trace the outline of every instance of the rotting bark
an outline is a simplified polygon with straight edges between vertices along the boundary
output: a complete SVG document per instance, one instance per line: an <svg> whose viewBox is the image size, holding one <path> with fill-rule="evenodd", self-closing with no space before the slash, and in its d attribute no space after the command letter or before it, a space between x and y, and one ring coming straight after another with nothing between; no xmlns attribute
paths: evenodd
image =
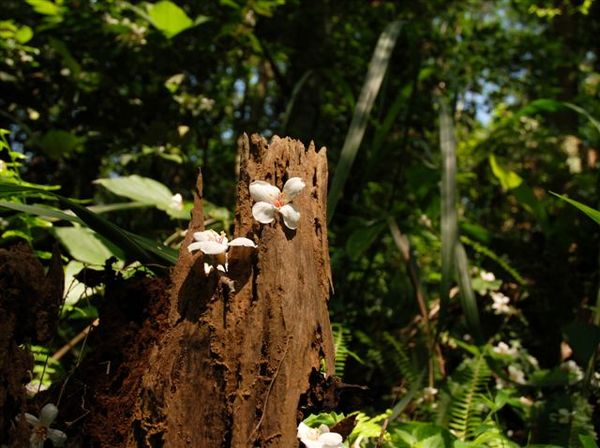
<svg viewBox="0 0 600 448"><path fill-rule="evenodd" d="M333 344L327 306L331 282L326 225L327 160L324 148L317 152L313 143L307 149L298 141L274 137L270 144L256 134L249 138L245 135L238 142L241 159L234 235L249 237L258 243L258 249L235 247L230 250L228 278L232 280L234 292L224 275L214 270L207 277L203 268L203 255L186 251L194 232L203 229L202 198L202 180L198 180L196 200L188 232L172 275L169 326L150 355L142 382L142 390L133 417L134 429L125 446L228 448L233 447L297 447L296 430L300 397L310 389L309 378L325 359L328 375L334 371ZM295 176L302 177L307 186L294 202L302 214L297 231L288 230L279 219L269 225L261 225L252 218L249 185L253 180L264 180L281 188L287 179Z"/></svg>
<svg viewBox="0 0 600 448"><path fill-rule="evenodd" d="M33 368L33 358L25 344L47 342L55 335L59 308L62 302L64 282L62 265L57 251L53 254L47 274L29 246L25 244L18 244L8 249L0 249L0 444L6 443L13 447L22 447L29 446L29 428L24 418L24 412L28 411L38 414L34 409L27 409L26 402L25 384L30 381Z"/></svg>

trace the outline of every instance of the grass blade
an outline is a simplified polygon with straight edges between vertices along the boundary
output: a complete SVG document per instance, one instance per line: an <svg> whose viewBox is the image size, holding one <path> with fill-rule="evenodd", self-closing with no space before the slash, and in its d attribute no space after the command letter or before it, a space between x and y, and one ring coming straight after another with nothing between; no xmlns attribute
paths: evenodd
<svg viewBox="0 0 600 448"><path fill-rule="evenodd" d="M441 301L441 309L442 317L448 302L449 294L453 278L454 255L458 232L458 220L456 208L456 156L454 134L452 119L445 99L440 99L440 144L442 156L441 197L441 258L442 264L440 297Z"/></svg>
<svg viewBox="0 0 600 448"><path fill-rule="evenodd" d="M476 299L472 288L470 276L468 270L468 260L463 246L458 240L458 215L456 207L456 173L457 169L456 154L456 144L454 134L454 128L450 111L444 98L440 98L440 142L442 157L441 205L442 271L440 298L440 320L442 324L446 314L449 300L449 292L452 284L455 268L458 279L461 299L461 304L469 329L477 342L482 342L480 322Z"/></svg>
<svg viewBox="0 0 600 448"><path fill-rule="evenodd" d="M341 151L340 158L333 177L328 198L328 222L332 218L355 159L364 135L369 116L385 75L393 49L395 45L403 23L395 20L387 26L381 34L370 62L368 71L359 99L355 108L353 117Z"/></svg>

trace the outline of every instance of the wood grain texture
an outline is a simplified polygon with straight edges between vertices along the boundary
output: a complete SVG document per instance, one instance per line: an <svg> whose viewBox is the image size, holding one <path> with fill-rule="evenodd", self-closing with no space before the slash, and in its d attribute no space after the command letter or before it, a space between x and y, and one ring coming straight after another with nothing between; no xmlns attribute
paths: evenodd
<svg viewBox="0 0 600 448"><path fill-rule="evenodd" d="M332 336L327 307L331 283L326 224L327 168L325 148L317 152L312 142L307 149L299 141L274 137L269 144L257 134L249 138L245 135L239 139L240 170L235 217L235 236L251 237L258 245L257 249L231 248L227 278L215 271L206 276L203 269L203 254L188 254L186 247L192 239L192 232L202 229L202 180L198 181L196 202L188 233L173 273L169 316L170 327L150 356L134 418L136 430L128 440L127 446L151 446L220 448L225 447L297 447L296 430L300 397L310 389L309 378L312 371L320 369L321 361L325 360L328 374L332 374L334 365ZM252 219L249 185L253 180L264 180L282 188L287 178L301 176L307 186L294 201L302 214L298 230L289 230L283 225L280 215L273 224L263 225Z"/></svg>

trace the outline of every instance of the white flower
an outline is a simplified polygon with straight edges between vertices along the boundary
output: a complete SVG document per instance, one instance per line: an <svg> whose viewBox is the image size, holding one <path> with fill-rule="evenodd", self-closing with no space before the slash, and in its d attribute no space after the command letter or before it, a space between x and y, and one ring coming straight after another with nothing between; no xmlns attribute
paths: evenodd
<svg viewBox="0 0 600 448"><path fill-rule="evenodd" d="M568 424L571 420L571 419L574 414L574 413L565 408L561 408L555 413L551 413L550 416L550 420L556 422L560 424Z"/></svg>
<svg viewBox="0 0 600 448"><path fill-rule="evenodd" d="M434 399L438 392L439 392L437 388L431 387L425 387L423 390L424 397L422 397L426 400L430 401Z"/></svg>
<svg viewBox="0 0 600 448"><path fill-rule="evenodd" d="M177 193L171 197L170 208L172 208L176 210L183 210L183 199L181 194Z"/></svg>
<svg viewBox="0 0 600 448"><path fill-rule="evenodd" d="M501 355L514 356L517 354L518 350L516 347L511 347L507 345L507 344L503 342L499 342L497 346L495 346L492 350L493 352Z"/></svg>
<svg viewBox="0 0 600 448"><path fill-rule="evenodd" d="M516 383L521 384L525 384L525 376L523 371L517 367L511 365L511 366L508 367L508 375L510 379L511 380Z"/></svg>
<svg viewBox="0 0 600 448"><path fill-rule="evenodd" d="M575 361L570 360L560 365L560 369L568 373L569 376L572 377L572 381L569 383L574 383L582 380L584 376L582 369L577 365Z"/></svg>
<svg viewBox="0 0 600 448"><path fill-rule="evenodd" d="M495 281L495 276L492 272L482 271L480 272L480 276L484 281L491 282Z"/></svg>
<svg viewBox="0 0 600 448"><path fill-rule="evenodd" d="M338 433L330 432L328 427L326 425L322 425L318 428L311 428L302 422L298 426L297 436L305 446L307 448L340 448L343 440L342 436Z"/></svg>
<svg viewBox="0 0 600 448"><path fill-rule="evenodd" d="M283 188L283 192L276 187L264 181L255 181L250 184L249 189L253 200L256 201L252 209L253 217L259 222L263 224L268 224L274 221L275 217L275 212L278 211L283 217L284 222L287 227L291 229L296 229L300 218L300 214L296 207L290 203L300 192L305 186L304 181L298 177L291 177L285 184Z"/></svg>
<svg viewBox="0 0 600 448"><path fill-rule="evenodd" d="M25 413L25 420L32 426L32 430L30 440L30 448L43 448L44 442L48 439L52 442L54 446L59 447L63 445L67 438L66 434L59 430L53 429L49 427L54 421L58 414L58 409L53 403L48 403L41 409L39 419L29 413Z"/></svg>
<svg viewBox="0 0 600 448"><path fill-rule="evenodd" d="M225 254L230 246L240 246L256 248L256 244L251 240L244 237L236 238L229 242L228 239L224 233L219 234L213 230L205 230L207 231L195 232L193 235L195 242L191 243L188 247L189 252L199 250L208 255Z"/></svg>
<svg viewBox="0 0 600 448"><path fill-rule="evenodd" d="M511 314L511 307L507 304L511 301L507 296L499 292L491 292L490 295L494 303L492 305L492 309L494 309L494 313L498 315L501 314Z"/></svg>

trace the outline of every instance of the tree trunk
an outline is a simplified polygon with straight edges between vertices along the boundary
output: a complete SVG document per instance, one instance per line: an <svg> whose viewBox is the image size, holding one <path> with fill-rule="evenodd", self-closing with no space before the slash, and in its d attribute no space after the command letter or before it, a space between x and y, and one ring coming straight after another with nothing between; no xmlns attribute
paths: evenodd
<svg viewBox="0 0 600 448"><path fill-rule="evenodd" d="M297 447L296 430L301 396L309 391L311 372L318 371L324 359L327 375L334 369L333 345L327 306L331 282L326 224L327 161L324 148L317 152L313 143L307 149L298 141L274 137L270 144L256 134L249 138L245 134L238 142L241 159L234 235L252 238L258 245L257 249L235 247L231 248L227 275L215 270L206 276L201 252L190 254L187 249L195 231L203 230L202 182L199 177L193 215L171 280L169 325L150 354L134 416L134 430L125 446L203 447ZM288 230L279 218L272 224L262 225L252 218L249 185L253 180L264 180L282 188L285 181L294 176L301 177L307 185L294 202L300 210L301 219L297 230Z"/></svg>

